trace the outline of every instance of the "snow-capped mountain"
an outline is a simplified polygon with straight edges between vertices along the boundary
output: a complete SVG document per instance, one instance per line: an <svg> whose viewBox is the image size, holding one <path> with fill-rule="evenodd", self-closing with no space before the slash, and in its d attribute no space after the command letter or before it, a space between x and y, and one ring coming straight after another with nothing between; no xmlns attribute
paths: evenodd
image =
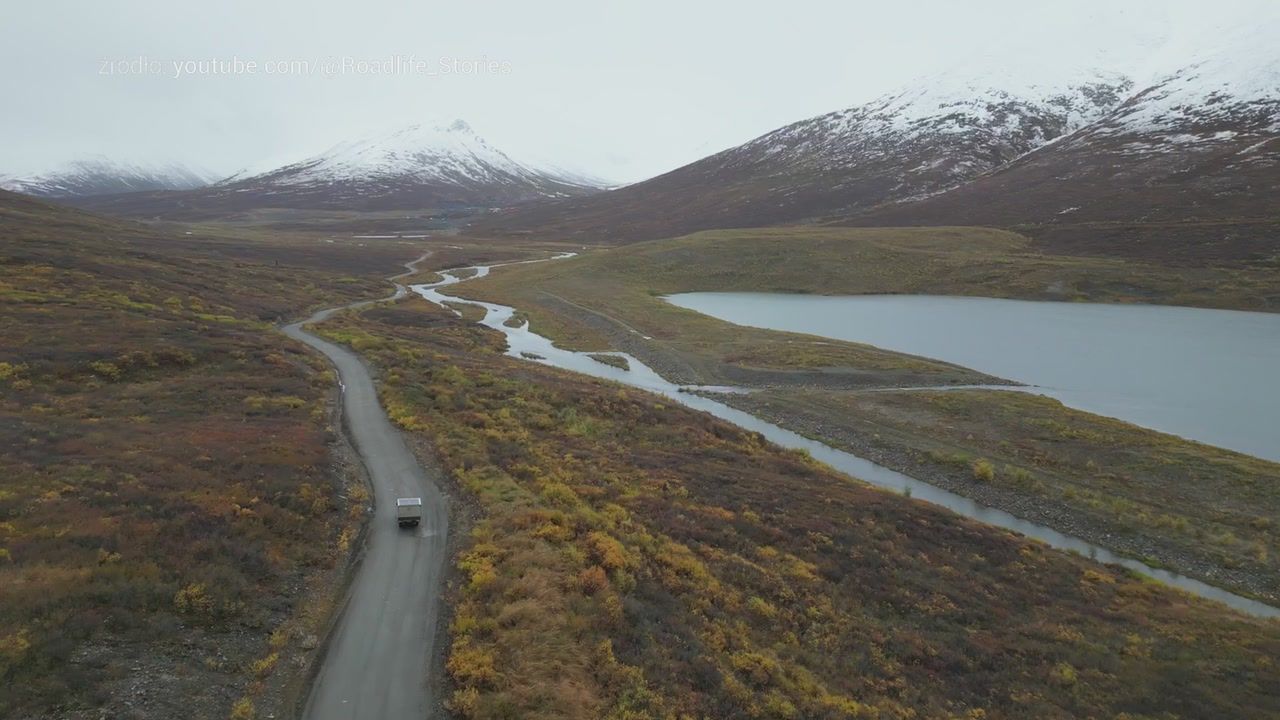
<svg viewBox="0 0 1280 720"><path fill-rule="evenodd" d="M1280 128L1280 116L1276 111L1280 101L1280 18L1228 35L1214 47L1201 51L1171 73L1163 74L1102 122L1094 133L1107 129L1146 133L1213 132L1221 130L1276 133Z"/></svg>
<svg viewBox="0 0 1280 720"><path fill-rule="evenodd" d="M886 96L865 105L824 115L787 126L718 156L724 169L759 167L771 173L836 172L856 171L860 182L873 172L878 181L891 180L884 193L895 198L926 195L972 178L1094 121L1118 105L1132 87L1132 81L1122 75L1087 70L1070 80L1054 83L1021 80L1006 71L1002 75L989 70L967 76L957 72L920 82L906 91ZM857 198L858 204L882 198Z"/></svg>
<svg viewBox="0 0 1280 720"><path fill-rule="evenodd" d="M1232 228L1204 232L1202 224L1182 242L1206 247L1230 242L1240 257L1275 253L1275 228L1252 221L1280 216L1274 200L1280 196L1280 75L1280 24L1272 23L1236 35L1139 88L1112 111L1060 139L955 189L923 201L882 208L854 220L859 224L936 224L1039 225L1038 233L1081 248L1101 247L1102 243L1129 242L1135 251L1148 240L1164 251L1170 250L1172 230L1160 227L1149 239L1136 238L1134 229L1116 241L1096 228L1072 229L1084 223L1168 223L1245 221Z"/></svg>
<svg viewBox="0 0 1280 720"><path fill-rule="evenodd" d="M219 179L213 173L176 163L160 164L147 164L116 161L102 156L93 156L75 160L48 171L31 175L0 179L0 188L29 195L48 198L71 198L130 192L161 190L187 190L206 186Z"/></svg>
<svg viewBox="0 0 1280 720"><path fill-rule="evenodd" d="M462 120L445 125L420 124L338 145L321 154L283 167L249 177L231 177L210 190L217 193L253 196L264 203L285 207L317 207L382 209L457 205L496 206L515 204L537 199L569 197L595 192L599 188L580 178L567 176L517 162L482 139Z"/></svg>
<svg viewBox="0 0 1280 720"><path fill-rule="evenodd" d="M907 89L852 108L800 121L656 178L593 198L524 210L498 223L549 226L559 232L601 233L624 240L666 236L707 228L777 224L851 213L885 203L929 196L948 190L1097 120L1121 104L1134 85L1126 76L1092 70L1058 71L1056 80L1018 78L1009 68L982 68L925 79Z"/></svg>
<svg viewBox="0 0 1280 720"><path fill-rule="evenodd" d="M240 172L208 187L186 192L143 193L93 198L77 204L90 209L124 215L199 217L259 208L370 210L472 208L503 207L542 199L575 197L599 192L601 187L582 177L519 162L483 140L463 121L442 124L419 124L341 143L320 154L263 173Z"/></svg>
<svg viewBox="0 0 1280 720"><path fill-rule="evenodd" d="M1151 156L1185 169L1193 166L1202 154L1213 154L1215 148L1227 146L1240 157L1237 163L1275 163L1280 157L1280 148L1267 147L1280 130L1280 22L1239 35L1143 88L1111 112L1064 141L1063 149L1094 146L1124 156L1141 158Z"/></svg>

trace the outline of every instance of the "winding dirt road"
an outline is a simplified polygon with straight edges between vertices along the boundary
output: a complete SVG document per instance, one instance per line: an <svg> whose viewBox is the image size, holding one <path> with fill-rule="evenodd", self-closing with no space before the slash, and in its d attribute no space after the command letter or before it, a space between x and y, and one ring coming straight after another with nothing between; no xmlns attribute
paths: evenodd
<svg viewBox="0 0 1280 720"><path fill-rule="evenodd" d="M364 306L380 301L367 301L321 311L303 321L283 327L284 333L324 353L336 367L343 391L342 420L372 482L376 507L365 550L339 621L335 626L305 707L304 717L310 720L368 719L391 720L423 720L433 708L428 681L432 663L447 542L448 508L437 481L419 465L398 429L391 424L378 399L373 381L359 355L304 331L305 324L322 321L339 310ZM424 516L419 528L401 530L395 523L395 498L413 496L424 498ZM424 255L391 281L411 274ZM397 283L393 298L402 296L408 291Z"/></svg>

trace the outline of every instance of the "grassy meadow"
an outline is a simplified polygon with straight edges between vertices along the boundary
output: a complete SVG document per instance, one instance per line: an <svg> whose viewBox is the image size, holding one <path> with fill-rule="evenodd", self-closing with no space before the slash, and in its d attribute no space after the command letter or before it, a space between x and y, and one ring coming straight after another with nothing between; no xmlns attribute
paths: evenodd
<svg viewBox="0 0 1280 720"><path fill-rule="evenodd" d="M395 423L423 441L450 476L463 509L451 588L448 708L461 718L1111 718L1272 717L1280 712L1280 623L1245 618L1219 606L848 479L748 432L650 395L502 356L502 337L416 297L331 319L319 331L362 352L379 371L381 396Z"/></svg>
<svg viewBox="0 0 1280 720"><path fill-rule="evenodd" d="M664 303L660 296L679 292L748 290L834 294L917 292L1069 301L1146 302L1261 309L1280 307L1280 276L1248 268L1153 266L1130 260L1045 255L1015 233L980 228L790 229L716 231L588 253L571 260L509 268L458 289L466 295L515 305L531 319L533 327L569 347L594 350L622 349L641 357L667 376L684 382L765 387L769 393L729 398L731 403L766 412L775 422L872 457L907 473L924 475L948 487L1159 566L1168 567L1257 597L1280 600L1274 532L1268 519L1280 510L1275 488L1276 466L1062 407L1051 401L1004 393L858 393L863 388L992 382L990 378L953 366L855 344L737 326ZM975 484L969 464L985 458L1010 471L995 474L996 483Z"/></svg>

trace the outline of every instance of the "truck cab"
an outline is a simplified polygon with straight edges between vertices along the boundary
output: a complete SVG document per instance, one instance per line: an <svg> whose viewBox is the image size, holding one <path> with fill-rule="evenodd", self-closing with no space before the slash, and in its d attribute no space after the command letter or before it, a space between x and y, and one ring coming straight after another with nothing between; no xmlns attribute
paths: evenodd
<svg viewBox="0 0 1280 720"><path fill-rule="evenodd" d="M396 516L399 527L415 527L421 522L423 503L421 498L414 497L412 498L398 498L396 501Z"/></svg>

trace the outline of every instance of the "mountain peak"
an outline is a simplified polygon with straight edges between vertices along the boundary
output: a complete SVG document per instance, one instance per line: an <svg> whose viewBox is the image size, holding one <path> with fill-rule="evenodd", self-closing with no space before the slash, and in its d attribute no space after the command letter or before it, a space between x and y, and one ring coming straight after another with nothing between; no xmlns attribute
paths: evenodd
<svg viewBox="0 0 1280 720"><path fill-rule="evenodd" d="M422 122L374 133L333 146L329 150L292 164L248 177L235 176L218 185L218 192L238 203L255 203L265 206L292 207L334 207L380 209L452 206L501 206L545 198L587 194L600 189L596 185L548 168L518 162L484 140L462 119L445 122Z"/></svg>
<svg viewBox="0 0 1280 720"><path fill-rule="evenodd" d="M477 136L471 125L462 119L456 119L450 122L418 122L384 131L380 135L417 135L421 136L438 135L462 135ZM365 137L376 137L380 133L371 133Z"/></svg>

